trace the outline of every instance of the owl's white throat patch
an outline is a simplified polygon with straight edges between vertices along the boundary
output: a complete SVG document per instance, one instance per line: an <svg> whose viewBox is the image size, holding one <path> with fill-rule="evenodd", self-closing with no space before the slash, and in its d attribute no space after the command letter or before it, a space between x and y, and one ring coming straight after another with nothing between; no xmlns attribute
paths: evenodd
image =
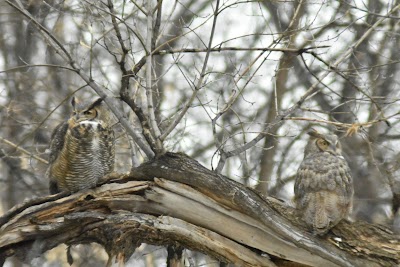
<svg viewBox="0 0 400 267"><path fill-rule="evenodd" d="M99 125L99 122L92 121L86 120L82 121L78 123L81 124L85 125L86 123L86 125L90 124L95 126Z"/></svg>

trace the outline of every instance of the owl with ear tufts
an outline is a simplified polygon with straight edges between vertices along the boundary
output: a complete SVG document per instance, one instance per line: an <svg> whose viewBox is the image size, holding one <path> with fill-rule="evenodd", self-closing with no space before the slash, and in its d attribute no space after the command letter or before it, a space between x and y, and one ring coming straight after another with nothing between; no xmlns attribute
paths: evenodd
<svg viewBox="0 0 400 267"><path fill-rule="evenodd" d="M339 222L342 219L348 216L352 209L352 200L354 192L352 179L349 167L341 152L341 145L336 135L322 134L312 128L308 133L310 137L304 152L304 158L297 172L294 189L296 206L308 227L311 228L314 234L323 235Z"/></svg>
<svg viewBox="0 0 400 267"><path fill-rule="evenodd" d="M101 178L113 171L115 154L114 149L114 133L111 127L111 114L100 97L94 101L86 101L80 102L74 97L71 102L73 109L73 114L68 120L59 124L54 130L52 134L50 147L49 166L45 175L49 178L49 192L53 194L63 191L73 192L89 188L94 187Z"/></svg>

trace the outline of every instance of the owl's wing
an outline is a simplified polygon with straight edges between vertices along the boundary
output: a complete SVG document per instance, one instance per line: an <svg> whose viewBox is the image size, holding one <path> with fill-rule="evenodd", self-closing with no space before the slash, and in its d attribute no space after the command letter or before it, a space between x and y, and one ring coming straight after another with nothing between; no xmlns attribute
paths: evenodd
<svg viewBox="0 0 400 267"><path fill-rule="evenodd" d="M351 171L345 159L343 158L339 158L339 170L340 176L344 182L342 187L342 191L343 195L351 199L352 199L354 193L353 180L351 173Z"/></svg>
<svg viewBox="0 0 400 267"><path fill-rule="evenodd" d="M307 202L307 199L302 199L309 193L323 191L335 193L339 200L343 205L347 205L353 194L352 178L349 167L344 159L334 156L325 156L321 155L319 156L311 157L304 159L299 168L296 177L294 190L297 199L301 199L303 203Z"/></svg>
<svg viewBox="0 0 400 267"><path fill-rule="evenodd" d="M50 151L49 160L49 164L52 164L57 158L64 145L64 138L68 129L68 123L66 122L62 122L54 129L51 136Z"/></svg>
<svg viewBox="0 0 400 267"><path fill-rule="evenodd" d="M313 179L313 173L314 172L310 171L310 167L306 166L309 164L305 164L306 158L301 164L296 174L295 181L294 189L295 197L295 201L297 204L299 208L304 206L304 205L306 201L303 201L306 194L309 190L310 183L314 181L310 180Z"/></svg>

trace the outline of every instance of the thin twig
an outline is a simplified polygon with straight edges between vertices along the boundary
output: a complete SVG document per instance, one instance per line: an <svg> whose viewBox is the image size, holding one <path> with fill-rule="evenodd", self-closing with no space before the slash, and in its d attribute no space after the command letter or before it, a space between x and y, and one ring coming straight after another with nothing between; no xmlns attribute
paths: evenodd
<svg viewBox="0 0 400 267"><path fill-rule="evenodd" d="M311 51L310 54L316 58L325 65L348 82L358 91L368 98L370 99L370 100L380 112L380 116L384 117L384 112L380 106L373 98L373 97L368 94L357 85L349 78L344 74L342 70L340 70L333 68L324 60L315 53L316 52ZM318 79L315 74L311 71L307 65L303 56L301 55L303 63L307 69L314 77ZM390 126L388 122L386 122L389 126Z"/></svg>
<svg viewBox="0 0 400 267"><path fill-rule="evenodd" d="M200 75L200 76L192 94L190 99L187 102L179 114L175 118L173 122L168 126L164 132L160 137L160 140L163 141L168 136L181 120L193 102L202 86L205 75L205 73L207 66L209 57L211 50L212 43L215 31L217 18L218 16L219 0L217 0L216 5L216 7L214 11L214 17L208 46L206 55Z"/></svg>
<svg viewBox="0 0 400 267"><path fill-rule="evenodd" d="M267 55L262 62L261 62L257 68L251 75L244 85L237 92L235 91L233 92L223 108L216 115L212 120L212 124L214 139L216 143L218 150L216 150L220 152L220 159L217 166L215 170L219 174L221 172L225 164L227 158L225 154L225 150L223 148L223 144L219 140L216 132L216 128L217 120L225 113L229 110L231 110L232 105L235 103L238 98L243 92L254 76L258 71L267 59L268 57ZM249 72L251 68L261 57L265 53L263 51L252 61L234 82L235 86L238 87L238 82Z"/></svg>
<svg viewBox="0 0 400 267"><path fill-rule="evenodd" d="M289 44L292 43L296 35L291 33L296 32L295 28L298 24L301 9L303 8L303 0L300 0L295 11L287 30L284 31L279 38L275 41L268 47L270 53L264 59L258 67L252 74L243 87L239 91L235 99L230 103L227 103L227 108L221 112L220 111L213 120L213 126L215 125L215 121L225 112L232 106L238 96L242 94L242 92L267 59L270 54L276 49L282 49L275 46L279 45L280 41L285 38L291 34L289 38ZM280 99L278 99L277 84L274 87L274 96L271 100L270 104L271 108L269 109L267 119L275 117L279 114L279 107ZM229 156L227 155L222 146L220 146L217 142L220 153L220 158L215 172L220 173L224 167L226 161ZM306 52L313 48L304 48L304 44L301 49L287 48L283 48L287 54L288 53L297 55L301 55ZM256 58L247 68L239 78L235 82L236 87L238 82L247 72L258 59L258 58ZM280 65L286 59L288 55L284 53L280 60ZM278 76L282 72L282 68L278 72ZM264 51L257 57L260 57L266 51ZM272 108L273 102L275 105L274 109ZM279 87L279 91L283 90ZM276 131L276 127L274 131Z"/></svg>
<svg viewBox="0 0 400 267"><path fill-rule="evenodd" d="M5 70L1 70L0 73L5 73L10 72L17 71L21 69L35 67L53 67L62 69L66 69L71 71L75 71L75 70L69 67L59 65L47 64L27 64L29 65L24 65L11 68Z"/></svg>
<svg viewBox="0 0 400 267"><path fill-rule="evenodd" d="M351 128L357 126L367 128L365 127L370 127L374 124L378 123L379 122L385 122L389 119L394 117L398 115L400 115L400 111L395 113L389 116L375 120L369 121L362 123L353 123L351 124L347 123L337 122L320 119L316 119L301 117L285 117L284 120L302 121L306 121L324 123L333 125L344 128Z"/></svg>
<svg viewBox="0 0 400 267"><path fill-rule="evenodd" d="M126 22L126 20L132 16L133 14L134 13L130 14L123 19L120 18L113 13L106 10L100 7L99 6L97 3L93 3L86 0L83 0L88 4L94 6L95 8L100 10L108 14L115 19L119 20L121 24L122 22L137 38L142 45L143 49L147 50L146 49L145 43L142 36L141 37L140 33L132 29ZM100 39L104 37L105 35L103 34ZM99 39L97 39L95 43L97 43ZM113 27L114 29L116 28L114 27Z"/></svg>
<svg viewBox="0 0 400 267"><path fill-rule="evenodd" d="M325 48L330 48L330 46L314 46L312 47L302 48L298 49L294 48L283 48L261 47L223 47L211 48L209 52L241 51L270 51L288 53L302 54L303 53L311 53L311 51L309 50ZM182 48L180 49L173 49L159 50L158 52L154 52L153 55L162 55L180 53L201 53L209 51L207 50L209 49L191 48Z"/></svg>
<svg viewBox="0 0 400 267"><path fill-rule="evenodd" d="M151 52L152 55L156 55L163 47L167 46L171 43L191 33L194 33L195 30L201 27L208 22L208 21L212 16L211 16L205 20L197 26L195 28L191 29L190 30L172 38L168 40L161 44L152 51ZM146 62L146 57L148 56L147 54L141 58L138 63L135 64L132 69L133 73L138 73L142 67L143 67Z"/></svg>
<svg viewBox="0 0 400 267"><path fill-rule="evenodd" d="M68 99L77 92L87 86L87 84L83 85L76 89L68 95L42 119L40 123L31 131L21 140L16 144L16 148L20 147L27 139L35 134L41 127L52 114ZM11 153L13 152L8 152Z"/></svg>
<svg viewBox="0 0 400 267"><path fill-rule="evenodd" d="M49 164L50 163L46 160L40 157L35 155L28 151L24 149L10 141L1 137L0 136L0 141L1 141L6 144L14 148L14 149L32 157L41 162L45 164Z"/></svg>
<svg viewBox="0 0 400 267"><path fill-rule="evenodd" d="M146 17L147 15L147 11L133 0L129 0L145 15Z"/></svg>

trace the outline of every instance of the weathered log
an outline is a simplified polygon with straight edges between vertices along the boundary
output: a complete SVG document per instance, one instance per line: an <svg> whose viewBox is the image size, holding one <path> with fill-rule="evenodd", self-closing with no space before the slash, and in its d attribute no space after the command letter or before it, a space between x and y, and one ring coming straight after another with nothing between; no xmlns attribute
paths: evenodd
<svg viewBox="0 0 400 267"><path fill-rule="evenodd" d="M182 154L167 153L166 155L140 166L129 175L116 175L97 188L76 193L72 195L63 194L32 200L15 207L0 218L0 264L9 256L15 255L27 261L62 243L69 245L74 244L96 242L104 246L112 259L126 260L142 242L158 245L178 245L203 252L225 262L231 262L245 266L280 266L283 259L312 266L395 266L400 264L400 238L384 227L361 222L342 222L322 238L314 236L305 229L293 208L276 199L263 197L252 190L232 180L208 170L192 159Z"/></svg>

